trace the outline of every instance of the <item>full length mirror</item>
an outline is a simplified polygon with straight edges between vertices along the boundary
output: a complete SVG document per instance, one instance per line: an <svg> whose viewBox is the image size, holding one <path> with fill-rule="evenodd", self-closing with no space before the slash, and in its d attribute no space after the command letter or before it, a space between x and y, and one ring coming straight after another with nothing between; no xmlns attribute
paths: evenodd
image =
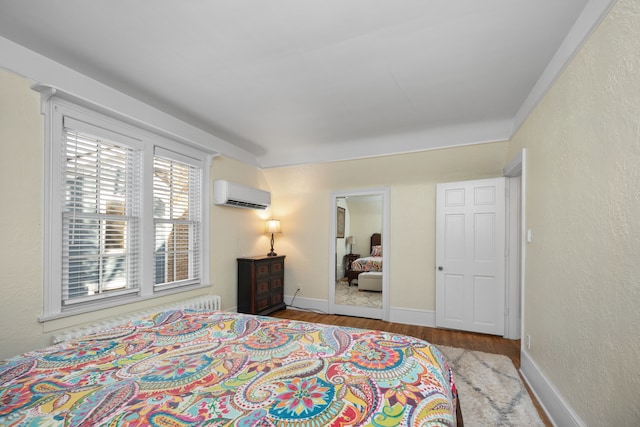
<svg viewBox="0 0 640 427"><path fill-rule="evenodd" d="M385 268L387 258L384 250L386 222L386 191L371 191L337 194L333 200L335 207L335 230L332 243L335 252L334 263L330 285L331 310L335 313L382 319L386 317L385 315L388 298L387 274Z"/></svg>

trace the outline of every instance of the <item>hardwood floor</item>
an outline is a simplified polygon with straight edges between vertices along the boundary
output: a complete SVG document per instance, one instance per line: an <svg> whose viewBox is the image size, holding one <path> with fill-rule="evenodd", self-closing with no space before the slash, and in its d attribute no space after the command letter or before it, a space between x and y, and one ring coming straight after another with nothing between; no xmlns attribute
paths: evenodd
<svg viewBox="0 0 640 427"><path fill-rule="evenodd" d="M271 315L274 317L318 323L378 330L412 336L429 342L433 344L462 348L489 353L505 355L511 359L519 372L520 366L520 341L506 339L496 336L418 326L387 322L373 319L335 315L322 314L291 309L277 311ZM545 426L553 426L529 388L527 388L532 400Z"/></svg>

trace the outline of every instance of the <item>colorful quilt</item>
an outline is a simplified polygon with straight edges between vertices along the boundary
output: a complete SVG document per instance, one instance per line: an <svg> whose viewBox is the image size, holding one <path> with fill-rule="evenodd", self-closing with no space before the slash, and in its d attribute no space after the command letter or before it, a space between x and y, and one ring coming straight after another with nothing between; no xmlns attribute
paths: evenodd
<svg viewBox="0 0 640 427"><path fill-rule="evenodd" d="M449 367L437 348L416 338L382 332L325 325L232 313L179 310L154 314L105 331L0 362L0 425L5 426L231 426L411 426L455 425L456 391Z"/></svg>
<svg viewBox="0 0 640 427"><path fill-rule="evenodd" d="M383 257L377 257L371 256L369 257L359 258L352 262L351 269L355 271L368 272L382 272L382 263Z"/></svg>

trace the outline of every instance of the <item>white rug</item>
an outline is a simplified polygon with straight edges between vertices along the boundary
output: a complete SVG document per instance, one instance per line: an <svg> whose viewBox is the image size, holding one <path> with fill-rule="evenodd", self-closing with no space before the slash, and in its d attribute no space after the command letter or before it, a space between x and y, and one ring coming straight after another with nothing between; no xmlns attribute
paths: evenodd
<svg viewBox="0 0 640 427"><path fill-rule="evenodd" d="M535 408L527 391L510 359L506 356L437 345L438 349L445 355L454 373L454 378L458 391L465 427L482 426L545 426Z"/></svg>
<svg viewBox="0 0 640 427"><path fill-rule="evenodd" d="M348 282L340 281L336 283L335 296L335 302L338 304L359 306L363 307L378 308L382 308L382 292L364 291L360 291L357 285L348 286Z"/></svg>

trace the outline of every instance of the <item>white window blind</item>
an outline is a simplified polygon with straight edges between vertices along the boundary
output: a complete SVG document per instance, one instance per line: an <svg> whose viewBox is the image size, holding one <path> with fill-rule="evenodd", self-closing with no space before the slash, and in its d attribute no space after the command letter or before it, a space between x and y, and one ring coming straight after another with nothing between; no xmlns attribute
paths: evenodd
<svg viewBox="0 0 640 427"><path fill-rule="evenodd" d="M154 284L156 289L180 286L199 283L201 275L201 184L202 168L195 160L191 162L185 161L187 158L156 147L153 170L153 200L155 245L154 250L155 257Z"/></svg>
<svg viewBox="0 0 640 427"><path fill-rule="evenodd" d="M62 155L62 235L62 302L64 306L138 291L140 283L139 265L140 217L140 150L78 129L73 120L64 120Z"/></svg>

